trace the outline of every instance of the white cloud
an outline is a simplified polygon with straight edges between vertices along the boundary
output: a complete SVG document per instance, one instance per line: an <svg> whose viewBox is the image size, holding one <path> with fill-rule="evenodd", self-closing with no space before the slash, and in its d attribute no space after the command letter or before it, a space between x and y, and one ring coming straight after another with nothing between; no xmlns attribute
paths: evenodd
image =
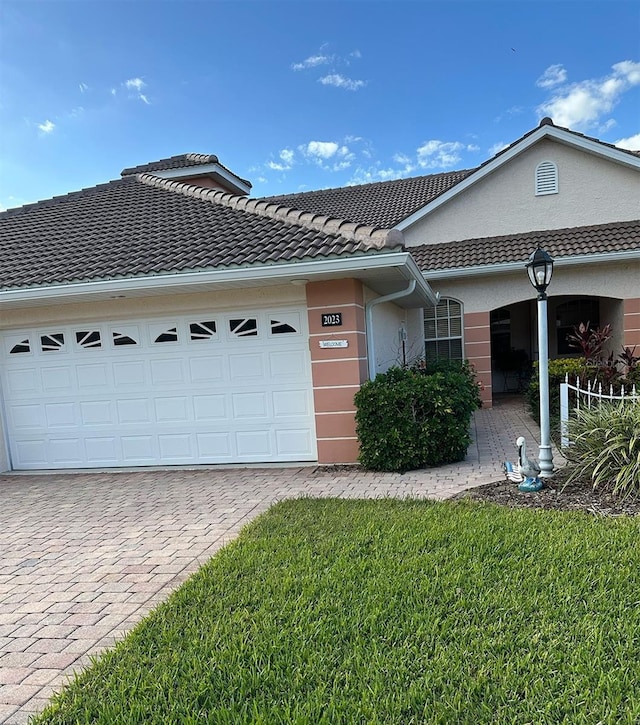
<svg viewBox="0 0 640 725"><path fill-rule="evenodd" d="M55 124L49 120L46 120L46 121L40 124L38 124L38 129L42 132L46 134L48 134L52 132L55 128Z"/></svg>
<svg viewBox="0 0 640 725"><path fill-rule="evenodd" d="M354 91L358 90L366 85L366 82L361 80L354 80L337 73L330 74L319 79L319 82L325 85L329 85L347 90Z"/></svg>
<svg viewBox="0 0 640 725"><path fill-rule="evenodd" d="M332 58L333 57L319 54L308 57L302 62L292 64L291 68L295 71L299 71L324 65L326 65L332 62Z"/></svg>
<svg viewBox="0 0 640 725"><path fill-rule="evenodd" d="M426 142L417 149L417 161L419 166L424 169L446 168L454 166L461 161L461 157L460 152L465 149L465 145L460 142L445 142L438 140L431 140Z"/></svg>
<svg viewBox="0 0 640 725"><path fill-rule="evenodd" d="M86 84L82 82L80 83L79 84L79 88L81 93L85 93L88 89L89 91L89 86Z"/></svg>
<svg viewBox="0 0 640 725"><path fill-rule="evenodd" d="M116 88L112 88L111 87L110 92L112 96L116 96L117 92Z"/></svg>
<svg viewBox="0 0 640 725"><path fill-rule="evenodd" d="M141 78L135 77L125 81L123 85L130 93L130 97L136 98L147 105L151 105L147 95L141 92L147 85ZM115 89L111 89L112 95L115 95Z"/></svg>
<svg viewBox="0 0 640 725"><path fill-rule="evenodd" d="M299 146L298 148L302 155L308 160L316 164L325 170L334 172L343 170L350 167L356 155L346 145L331 141L311 141L306 144Z"/></svg>
<svg viewBox="0 0 640 725"><path fill-rule="evenodd" d="M610 113L620 100L621 96L632 87L640 84L640 63L629 61L623 61L612 66L612 73L601 79L589 79L563 87L555 89L555 94L546 102L540 105L537 110L542 115L551 117L556 125L577 129L586 129L598 125L601 117Z"/></svg>
<svg viewBox="0 0 640 725"><path fill-rule="evenodd" d="M356 49L350 53L350 57L361 59L362 55L360 51L360 50Z"/></svg>
<svg viewBox="0 0 640 725"><path fill-rule="evenodd" d="M339 146L336 142L332 142L310 141L304 148L305 155L319 157L323 159L327 159L335 155L338 150Z"/></svg>
<svg viewBox="0 0 640 725"><path fill-rule="evenodd" d="M630 150L640 150L640 133L638 133L629 137L620 139L613 144L620 148Z"/></svg>
<svg viewBox="0 0 640 725"><path fill-rule="evenodd" d="M267 165L271 170L278 171L286 171L291 169L294 163L294 151L290 149L286 148L280 151L278 157L279 155L280 162L269 161Z"/></svg>
<svg viewBox="0 0 640 725"><path fill-rule="evenodd" d="M548 67L541 76L537 79L536 84L539 87L547 89L548 88L552 88L565 82L567 78L567 70L560 64L555 64Z"/></svg>
<svg viewBox="0 0 640 725"><path fill-rule="evenodd" d="M139 92L147 85L141 78L135 77L137 78L130 79L125 82L125 87L130 90L135 90Z"/></svg>

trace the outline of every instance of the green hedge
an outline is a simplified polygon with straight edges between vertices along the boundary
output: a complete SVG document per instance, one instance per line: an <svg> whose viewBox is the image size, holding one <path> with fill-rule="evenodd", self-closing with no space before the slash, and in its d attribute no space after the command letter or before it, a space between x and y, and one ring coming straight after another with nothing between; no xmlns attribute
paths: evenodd
<svg viewBox="0 0 640 725"><path fill-rule="evenodd" d="M428 369L395 367L365 383L355 396L357 432L360 442L360 462L367 469L383 471L406 471L428 466L436 466L463 460L471 440L469 430L471 415L480 405L479 389L469 365L447 363Z"/></svg>

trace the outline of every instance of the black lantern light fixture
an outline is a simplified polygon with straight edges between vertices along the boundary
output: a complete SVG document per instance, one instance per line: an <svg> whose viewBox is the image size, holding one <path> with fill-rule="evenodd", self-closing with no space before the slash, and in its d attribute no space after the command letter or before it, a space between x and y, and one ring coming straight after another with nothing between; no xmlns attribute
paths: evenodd
<svg viewBox="0 0 640 725"><path fill-rule="evenodd" d="M553 272L553 267L554 263L552 257L545 251L538 247L530 256L526 266L529 279L532 285L537 291L542 300L546 295L546 289L550 283Z"/></svg>

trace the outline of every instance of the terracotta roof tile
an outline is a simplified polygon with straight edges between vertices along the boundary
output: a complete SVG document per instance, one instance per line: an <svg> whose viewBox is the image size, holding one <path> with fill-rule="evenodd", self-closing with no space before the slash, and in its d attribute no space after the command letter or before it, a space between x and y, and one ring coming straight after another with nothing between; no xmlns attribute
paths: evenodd
<svg viewBox="0 0 640 725"><path fill-rule="evenodd" d="M318 214L330 214L336 217L354 222L387 228L391 228L441 194L467 177L474 170L463 170L361 185L269 197L262 198L273 203L283 203L290 207Z"/></svg>
<svg viewBox="0 0 640 725"><path fill-rule="evenodd" d="M539 246L543 248L554 258L621 251L638 250L638 256L640 260L640 221L628 221L599 225L532 232L465 240L436 244L428 244L408 248L421 269L426 272L431 271L454 269L521 261L525 263L531 253Z"/></svg>
<svg viewBox="0 0 640 725"><path fill-rule="evenodd" d="M164 179L148 174L139 174L73 193L0 213L0 281L3 288L18 288L71 282L285 262L364 253L368 251L402 247L401 233L362 226L342 228L341 221L315 215L302 223L289 209L205 188Z"/></svg>

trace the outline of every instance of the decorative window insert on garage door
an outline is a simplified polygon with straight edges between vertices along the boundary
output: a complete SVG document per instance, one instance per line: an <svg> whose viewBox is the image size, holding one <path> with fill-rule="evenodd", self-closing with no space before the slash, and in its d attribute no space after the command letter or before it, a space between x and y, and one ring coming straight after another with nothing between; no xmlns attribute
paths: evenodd
<svg viewBox="0 0 640 725"><path fill-rule="evenodd" d="M209 463L301 461L317 459L306 311L289 308L216 314L210 312L167 318L57 325L3 334L3 363L1 377L11 461L14 469L74 468Z"/></svg>
<svg viewBox="0 0 640 725"><path fill-rule="evenodd" d="M436 307L424 308L425 360L429 363L442 359L449 360L463 360L463 343L462 332L463 328L462 315L462 304L454 299L443 298Z"/></svg>

